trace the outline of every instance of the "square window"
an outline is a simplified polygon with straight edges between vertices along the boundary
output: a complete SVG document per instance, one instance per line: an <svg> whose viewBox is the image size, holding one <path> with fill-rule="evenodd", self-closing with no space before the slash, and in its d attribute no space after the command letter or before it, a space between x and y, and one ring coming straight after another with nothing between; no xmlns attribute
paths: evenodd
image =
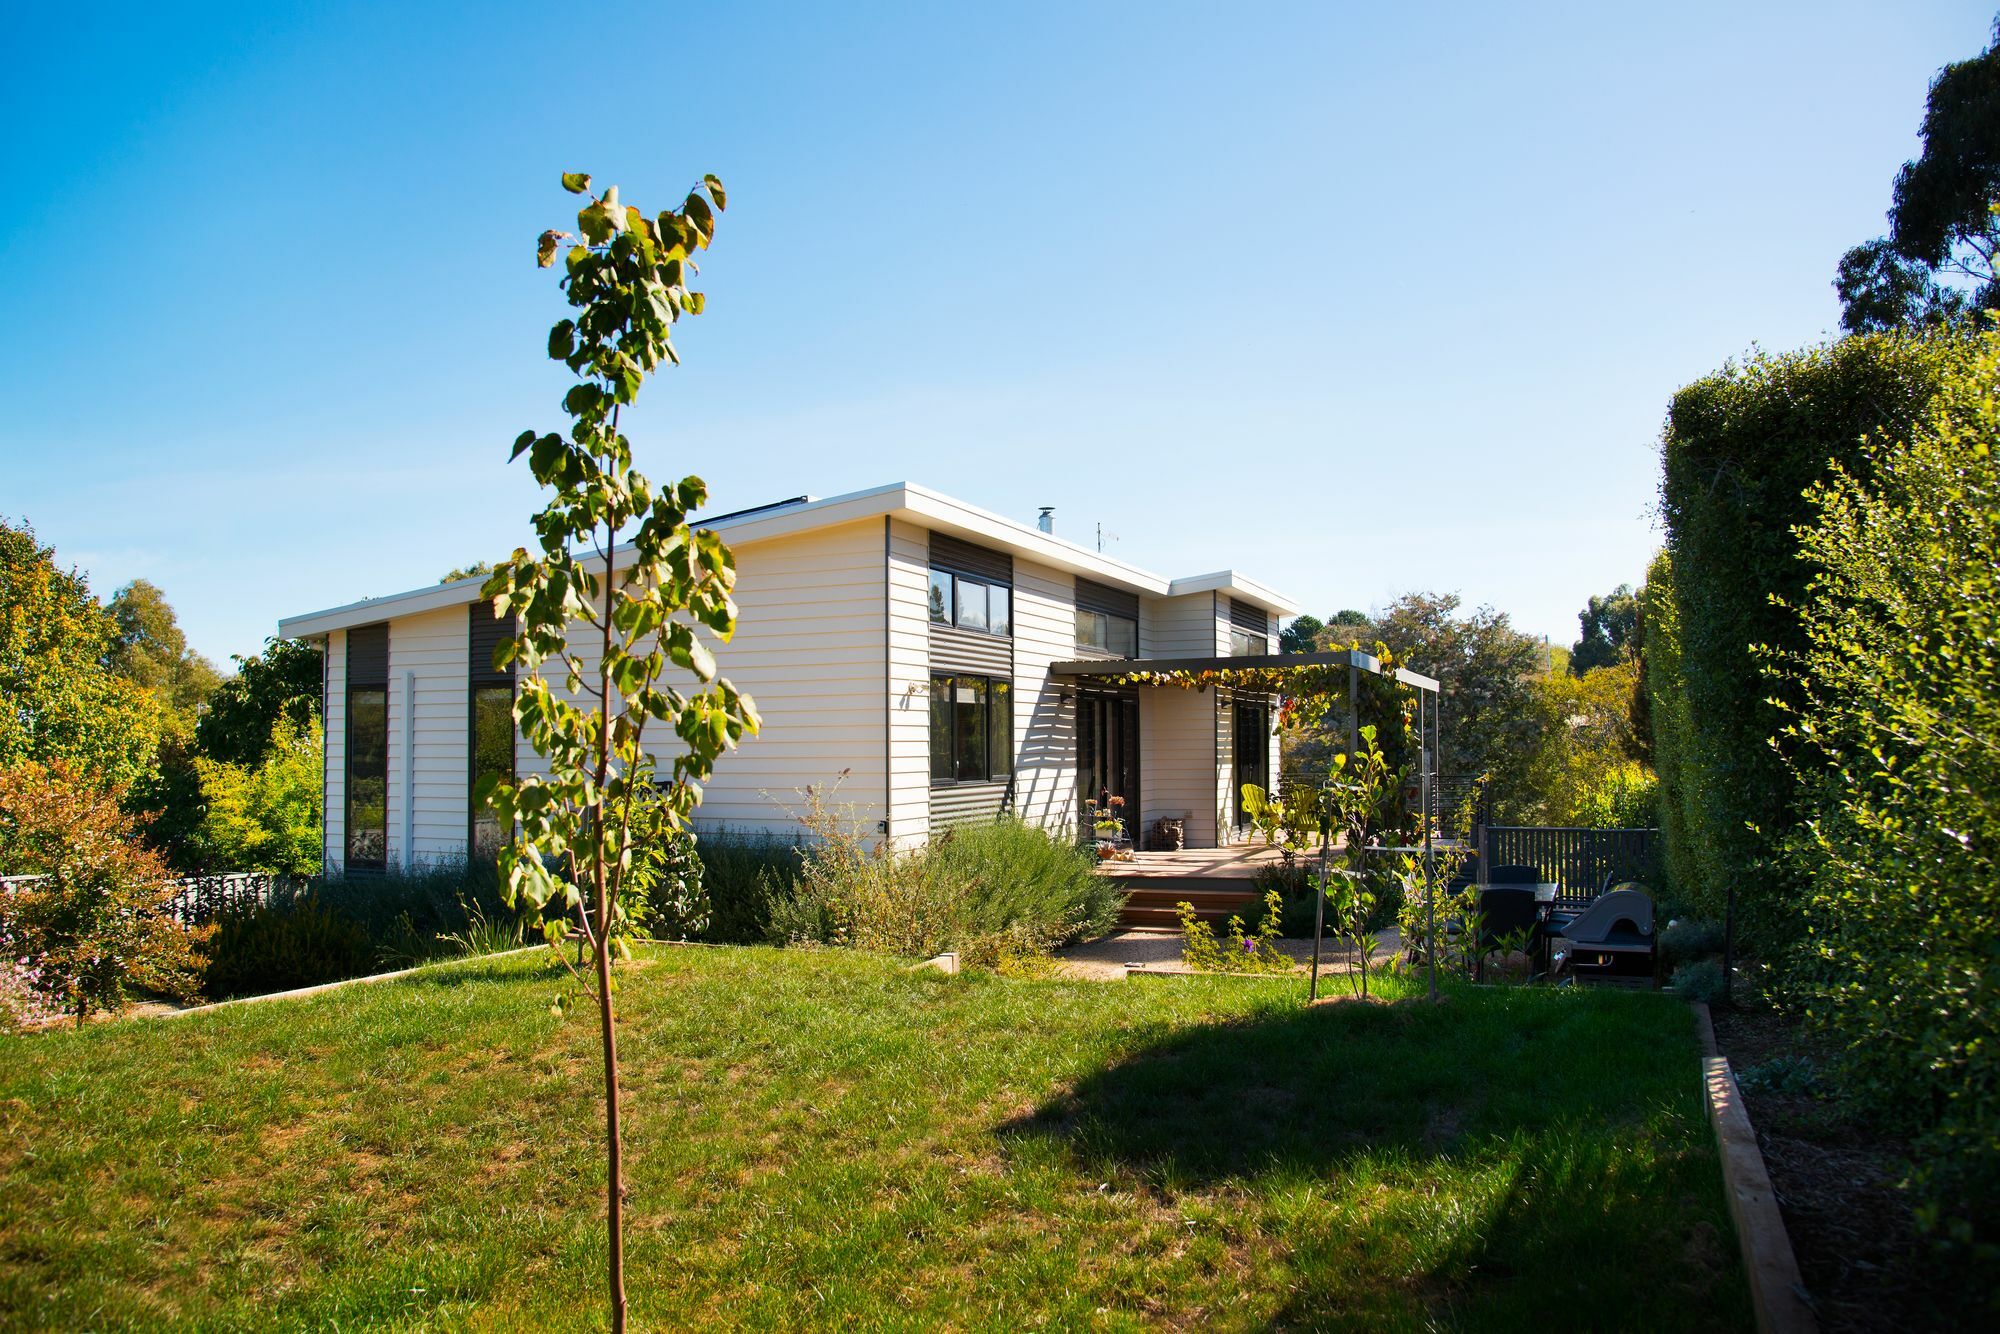
<svg viewBox="0 0 2000 1334"><path fill-rule="evenodd" d="M1011 590L1005 587L994 585L988 589L989 607L989 628L992 634L1003 636L1011 636Z"/></svg>

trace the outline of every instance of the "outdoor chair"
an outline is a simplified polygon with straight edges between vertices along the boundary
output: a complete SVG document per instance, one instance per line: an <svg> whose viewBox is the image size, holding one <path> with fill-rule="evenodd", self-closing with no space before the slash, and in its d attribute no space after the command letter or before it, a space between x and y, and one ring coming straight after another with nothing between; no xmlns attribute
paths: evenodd
<svg viewBox="0 0 2000 1334"><path fill-rule="evenodd" d="M1654 919L1652 899L1638 886L1627 883L1600 895L1582 913L1556 926L1552 933L1552 944L1568 946L1567 963L1571 972L1608 974L1620 971L1621 964L1634 965L1642 962L1650 973L1654 954Z"/></svg>
<svg viewBox="0 0 2000 1334"><path fill-rule="evenodd" d="M1496 884L1481 890L1479 898L1481 925L1475 974L1482 981L1486 956L1509 937L1518 939L1526 953L1533 959L1539 930L1539 914L1532 882L1525 884Z"/></svg>
<svg viewBox="0 0 2000 1334"><path fill-rule="evenodd" d="M1496 886L1531 886L1543 882L1544 876L1538 867L1519 865L1495 866L1488 878L1488 884Z"/></svg>

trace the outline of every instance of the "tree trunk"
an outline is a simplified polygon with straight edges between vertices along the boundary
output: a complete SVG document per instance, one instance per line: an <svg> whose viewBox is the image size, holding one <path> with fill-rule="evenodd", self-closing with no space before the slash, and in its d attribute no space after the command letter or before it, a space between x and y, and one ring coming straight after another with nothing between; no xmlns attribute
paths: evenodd
<svg viewBox="0 0 2000 1334"><path fill-rule="evenodd" d="M610 941L601 935L596 946L596 966L605 1075L605 1118L607 1134L608 1274L614 1334L623 1334L626 1328L627 1307L623 1271L622 1204L623 1200L619 1084L611 982Z"/></svg>

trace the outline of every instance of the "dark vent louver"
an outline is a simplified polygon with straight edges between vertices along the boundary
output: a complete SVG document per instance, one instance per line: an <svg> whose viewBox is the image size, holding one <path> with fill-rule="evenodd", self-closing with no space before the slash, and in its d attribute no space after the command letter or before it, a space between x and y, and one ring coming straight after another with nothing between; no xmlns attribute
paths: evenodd
<svg viewBox="0 0 2000 1334"><path fill-rule="evenodd" d="M495 617L490 602L482 600L470 605L469 678L473 685L498 685L511 683L513 676L512 666L497 668L493 665L496 647L504 640L511 639L516 634L515 617L511 611L503 617Z"/></svg>
<svg viewBox="0 0 2000 1334"><path fill-rule="evenodd" d="M1266 635L1270 633L1269 614L1263 609L1231 597L1229 601L1229 620L1234 628L1253 634Z"/></svg>
<svg viewBox="0 0 2000 1334"><path fill-rule="evenodd" d="M934 532L930 536L929 558L931 566L1006 585L1012 585L1012 556Z"/></svg>
<svg viewBox="0 0 2000 1334"><path fill-rule="evenodd" d="M349 629L347 636L346 666L348 687L386 687L389 675L389 629L386 622Z"/></svg>
<svg viewBox="0 0 2000 1334"><path fill-rule="evenodd" d="M1080 608L1137 621L1139 615L1139 599L1137 594L1078 577L1076 584L1076 605Z"/></svg>

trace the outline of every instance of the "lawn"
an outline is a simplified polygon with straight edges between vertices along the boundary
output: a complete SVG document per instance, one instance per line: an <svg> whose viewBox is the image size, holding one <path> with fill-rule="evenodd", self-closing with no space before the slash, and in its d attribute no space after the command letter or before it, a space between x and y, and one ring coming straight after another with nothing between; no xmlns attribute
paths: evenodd
<svg viewBox="0 0 2000 1334"><path fill-rule="evenodd" d="M1294 981L1140 977L1119 984L942 977L850 952L687 948L645 955L624 982L632 1312L639 1327L770 1326L1523 1328L1547 1323L1744 1329L1750 1315L1698 1087L1695 1038L1686 1008L1659 995L1458 990L1443 1004L1301 1006ZM559 980L537 956L466 963L311 998L0 1040L0 1324L11 1328L590 1327L599 1323L602 1226L593 1022L550 1013Z"/></svg>

